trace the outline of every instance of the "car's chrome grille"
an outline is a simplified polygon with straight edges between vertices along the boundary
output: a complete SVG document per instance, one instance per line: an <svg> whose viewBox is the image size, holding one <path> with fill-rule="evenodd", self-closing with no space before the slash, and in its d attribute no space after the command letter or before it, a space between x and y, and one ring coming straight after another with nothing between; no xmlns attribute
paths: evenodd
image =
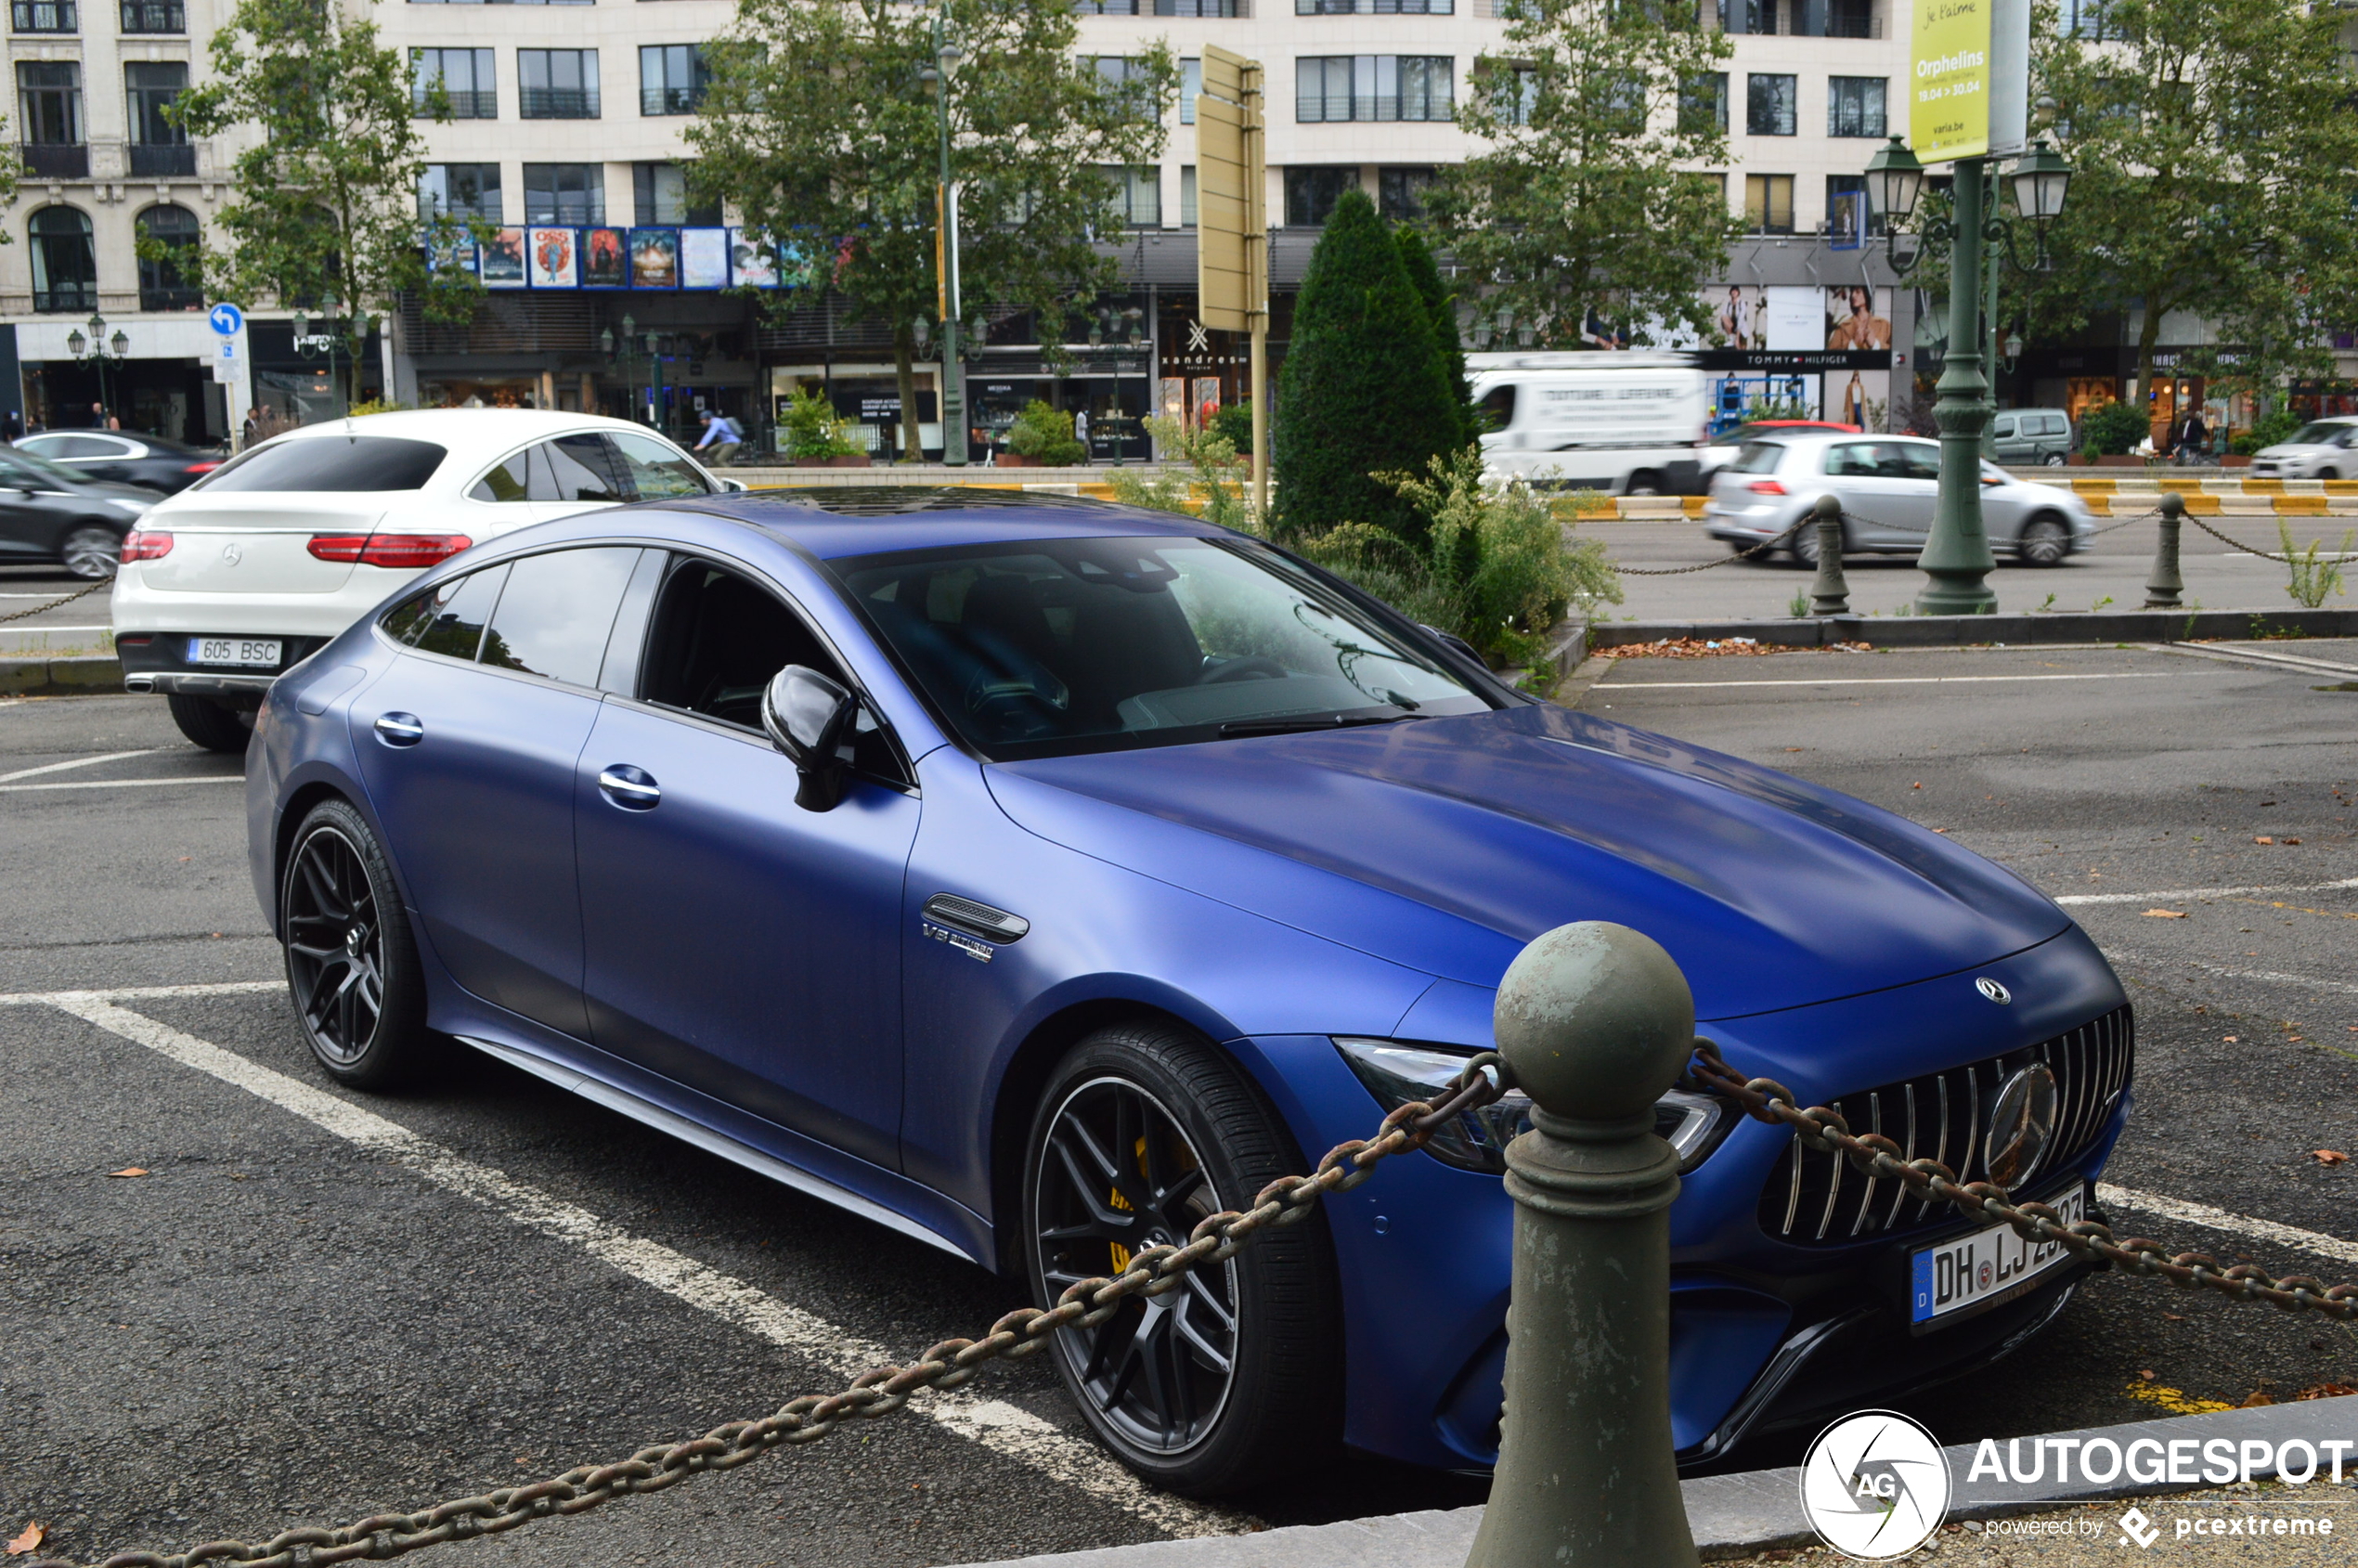
<svg viewBox="0 0 2358 1568"><path fill-rule="evenodd" d="M2002 1085L2023 1069L2042 1061L2055 1077L2057 1092L2055 1133L2031 1180L2034 1184L2079 1156L2095 1140L2118 1096L2132 1081L2134 1046L2132 1009L2127 1004L2041 1044L1956 1069L1842 1096L1831 1102L1855 1134L1881 1133L1903 1147L1908 1159L1939 1160L1965 1182L1987 1179L1984 1149L1989 1115ZM1768 1235L1803 1245L1835 1245L1949 1220L1948 1208L1911 1199L1899 1182L1865 1176L1842 1157L1806 1148L1796 1138L1789 1144L1764 1187L1757 1210L1760 1225Z"/></svg>

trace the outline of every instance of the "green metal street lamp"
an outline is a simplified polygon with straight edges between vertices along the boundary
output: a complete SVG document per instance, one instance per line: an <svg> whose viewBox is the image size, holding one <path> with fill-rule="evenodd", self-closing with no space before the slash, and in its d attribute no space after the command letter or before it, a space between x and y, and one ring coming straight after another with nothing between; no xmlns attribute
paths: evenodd
<svg viewBox="0 0 2358 1568"><path fill-rule="evenodd" d="M919 72L936 100L939 152L939 178L937 213L939 228L939 314L941 319L940 390L939 404L944 464L962 467L968 463L963 369L959 344L961 307L959 294L956 201L951 169L950 85L964 51L947 36L947 5L936 17L933 32L935 65Z"/></svg>
<svg viewBox="0 0 2358 1568"><path fill-rule="evenodd" d="M1952 217L1927 227L1926 240L1949 242L1950 254L1950 331L1935 413L1942 447L1937 507L1931 532L1919 562L1928 579L1913 604L1919 614L1984 614L1996 612L1996 596L1985 579L1995 565L1982 517L1980 469L1983 441L1993 413L1985 369L1983 242L2004 246L2004 257L2026 272L2044 266L2044 230L2061 213L2072 169L2041 140L2019 159L2014 175L2017 209L2039 239L2038 260L2026 265L2015 252L2015 228L1987 201L1991 159L1961 159L1954 163ZM1869 161L1869 191L1895 232L1911 218L1922 191L1924 167L1897 135ZM1904 277L1927 252L1920 251L1905 264L1893 257L1894 272Z"/></svg>

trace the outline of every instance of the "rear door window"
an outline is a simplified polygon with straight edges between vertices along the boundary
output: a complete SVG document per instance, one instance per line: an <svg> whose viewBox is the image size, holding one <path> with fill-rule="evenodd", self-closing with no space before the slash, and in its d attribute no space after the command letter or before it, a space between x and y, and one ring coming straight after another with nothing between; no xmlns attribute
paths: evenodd
<svg viewBox="0 0 2358 1568"><path fill-rule="evenodd" d="M1730 467L1733 472L1746 473L1774 473L1787 449L1781 442L1754 441L1746 444L1742 447L1736 460Z"/></svg>
<svg viewBox="0 0 2358 1568"><path fill-rule="evenodd" d="M470 499L489 502L522 502L530 499L528 471L530 453L528 449L515 454L491 469L469 492Z"/></svg>
<svg viewBox="0 0 2358 1568"><path fill-rule="evenodd" d="M510 564L508 579L482 644L481 662L487 666L529 673L573 684L594 687L624 590L641 552L636 547L564 550L522 558Z"/></svg>
<svg viewBox="0 0 2358 1568"><path fill-rule="evenodd" d="M710 488L693 462L669 445L654 437L628 433L609 433L603 437L613 448L615 464L628 485L631 500L654 500L710 494Z"/></svg>
<svg viewBox="0 0 2358 1568"><path fill-rule="evenodd" d="M262 445L214 472L195 486L214 491L283 492L371 492L417 490L426 485L447 453L440 444L407 438L341 434L305 437Z"/></svg>
<svg viewBox="0 0 2358 1568"><path fill-rule="evenodd" d="M1914 480L1936 481L1939 478L1938 448L1931 443L1893 443L1900 472L1899 476Z"/></svg>
<svg viewBox="0 0 2358 1568"><path fill-rule="evenodd" d="M402 603L385 616L380 626L396 641L424 652L467 660L474 659L509 567L503 564L445 581Z"/></svg>
<svg viewBox="0 0 2358 1568"><path fill-rule="evenodd" d="M1877 472L1874 445L1867 443L1848 443L1831 446L1827 452L1824 472L1831 476L1873 476Z"/></svg>
<svg viewBox="0 0 2358 1568"><path fill-rule="evenodd" d="M558 437L533 448L534 466L530 499L584 503L618 503L628 499L621 480L619 458L599 434L586 433Z"/></svg>

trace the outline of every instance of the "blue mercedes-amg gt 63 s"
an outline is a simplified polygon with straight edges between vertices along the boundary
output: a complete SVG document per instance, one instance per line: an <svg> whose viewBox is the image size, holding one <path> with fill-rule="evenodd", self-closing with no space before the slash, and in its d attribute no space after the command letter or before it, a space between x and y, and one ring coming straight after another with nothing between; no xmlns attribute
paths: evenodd
<svg viewBox="0 0 2358 1568"><path fill-rule="evenodd" d="M2122 987L2075 923L2017 877L1892 814L1769 770L1520 695L1457 644L1266 543L1173 516L1048 496L887 488L694 497L526 527L444 562L275 683L248 757L252 866L304 1030L327 1074L368 1089L427 1069L447 1036L889 1228L1023 1280L1040 1302L1194 1226L1444 1083L1491 1040L1495 986L1525 941L1566 921L1606 918L1648 933L1679 961L1727 1060L1957 1170L2082 1217L2129 1108L2133 1032ZM1054 1346L1064 1382L1103 1444L1156 1484L1210 1495L1334 1442L1429 1466L1480 1470L1496 1458L1512 1223L1501 1156L1529 1107L1509 1096L1230 1262ZM1671 1302L1675 1431L1683 1464L1707 1465L1743 1440L1976 1371L2024 1343L2062 1309L2084 1265L1925 1206L1701 1092L1664 1097L1657 1128L1682 1156Z"/></svg>

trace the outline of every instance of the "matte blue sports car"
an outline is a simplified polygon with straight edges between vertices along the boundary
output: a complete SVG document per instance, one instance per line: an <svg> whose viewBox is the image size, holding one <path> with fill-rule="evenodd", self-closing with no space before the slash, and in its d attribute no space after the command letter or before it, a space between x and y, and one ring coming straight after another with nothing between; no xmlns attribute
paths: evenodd
<svg viewBox="0 0 2358 1568"><path fill-rule="evenodd" d="M2011 875L1900 818L1785 775L1518 695L1458 645L1269 545L1167 514L1002 492L880 489L704 497L583 515L519 531L443 563L274 685L248 766L252 865L304 1030L328 1074L369 1088L421 1069L446 1034L875 1222L1025 1280L1040 1302L1231 1206L1445 1082L1490 1039L1495 984L1526 940L1568 920L1612 919L1652 935L1680 962L1727 1059L1959 1170L2081 1214L2128 1109L2133 1037L2124 992L2092 944L2054 904ZM1528 1106L1510 1096L1219 1269L1056 1345L1064 1381L1106 1445L1160 1484L1208 1495L1333 1440L1424 1465L1479 1470L1496 1457L1511 1220L1500 1158ZM1706 1464L1742 1439L1975 1370L2022 1343L2062 1308L2083 1265L1935 1212L1701 1093L1672 1092L1657 1117L1685 1172L1673 1220L1674 1419L1684 1463Z"/></svg>

